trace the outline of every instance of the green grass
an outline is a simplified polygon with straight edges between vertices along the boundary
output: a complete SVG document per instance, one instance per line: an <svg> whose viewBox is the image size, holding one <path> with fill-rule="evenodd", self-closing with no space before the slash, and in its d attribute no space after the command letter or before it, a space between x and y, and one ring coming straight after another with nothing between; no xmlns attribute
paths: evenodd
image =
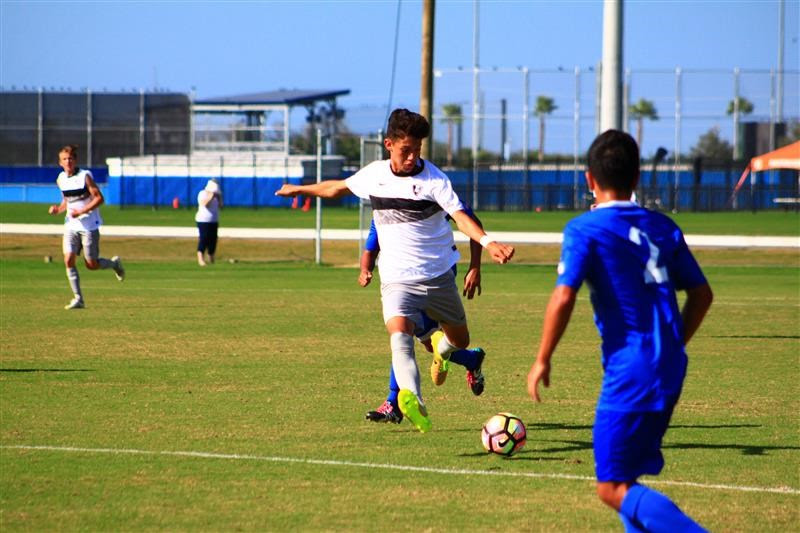
<svg viewBox="0 0 800 533"><path fill-rule="evenodd" d="M787 211L752 212L737 212L705 213L679 213L672 216L687 234L754 235L800 236L800 213ZM315 212L276 208L251 209L247 208L225 208L221 214L221 225L231 227L311 228L315 226ZM576 212L564 211L542 212L487 212L477 213L488 230L500 231L561 232L568 220L575 216ZM194 226L194 210L183 208L177 209L165 208L157 209L138 207L103 206L102 213L107 224L120 225L177 226ZM0 203L0 223L60 223L62 216L54 217L47 214L47 204ZM358 210L354 208L326 207L323 211L323 227L334 229L350 229L358 227Z"/></svg>
<svg viewBox="0 0 800 533"><path fill-rule="evenodd" d="M0 521L3 531L226 530L472 531L477 530L622 531L617 517L596 499L592 480L556 478L560 475L592 477L591 425L600 376L598 341L586 292L582 290L572 321L554 359L551 388L544 390L544 403L535 406L526 395L525 380L555 274L553 264L485 266L483 295L465 304L475 342L486 349L487 391L473 398L457 369L440 389L423 379L423 389L435 428L421 435L408 425L376 425L363 421L364 412L379 405L385 394L390 357L381 318L378 286L358 288L355 268L315 267L303 260L242 260L201 269L194 264L189 239L181 260L173 240L156 259L147 241L103 239L103 251L127 254L128 279L120 285L110 273L80 270L88 307L75 313L61 310L70 297L62 265L41 262L41 250L4 236L0 251ZM690 366L683 396L663 445L667 465L658 480L700 484L655 485L711 531L788 531L800 524L800 287L797 260L770 259L757 252L740 251L761 266L727 266L706 254L705 269L717 297L710 314L690 346ZM504 409L520 415L529 427L528 445L510 461L483 454L478 433L485 418ZM12 448L19 445L149 451L152 455ZM462 474L370 468L368 464L464 470ZM720 486L793 489L793 494L737 490ZM157 454L176 451L221 454L214 457ZM423 378L427 378L428 354L418 352ZM58 247L58 238L41 239L42 246ZM283 245L256 243L253 248L270 250ZM505 474L537 474L544 477L512 477Z"/></svg>

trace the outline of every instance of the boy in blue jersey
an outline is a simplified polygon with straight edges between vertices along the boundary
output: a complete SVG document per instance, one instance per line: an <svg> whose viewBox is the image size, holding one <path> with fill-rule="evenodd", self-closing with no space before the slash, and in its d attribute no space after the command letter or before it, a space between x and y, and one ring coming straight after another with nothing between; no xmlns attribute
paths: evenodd
<svg viewBox="0 0 800 533"><path fill-rule="evenodd" d="M433 347L438 344L441 335L439 323L432 319L423 310L421 314L421 323L415 326L414 334L427 351L434 354L431 370L432 381L438 386L444 384L449 368L449 361L467 368L466 377L467 384L474 395L478 396L483 393L485 386L485 378L482 371L482 364L485 357L484 349L478 348L457 350L450 354L448 359L441 356ZM374 422L389 422L397 424L402 422L403 416L398 407L398 397L400 390L395 377L394 370L390 366L389 389L387 397L381 406L366 413L365 419ZM377 256L380 250L376 227L373 219L360 261L359 285L365 287L369 285L372 279ZM472 300L476 291L479 296L481 291L480 278L480 261L482 249L479 243L470 240L470 266L464 281L463 295ZM480 221L471 209L465 206L465 212L482 228ZM456 275L456 264L451 268Z"/></svg>
<svg viewBox="0 0 800 533"><path fill-rule="evenodd" d="M565 228L557 282L547 307L539 350L527 379L528 392L535 401L540 401L538 385L549 386L552 355L568 323L581 283L586 280L602 342L603 382L597 406L593 436L598 498L618 512L626 531L705 531L664 495L636 482L641 475L657 475L665 465L660 446L681 391L687 365L685 346L701 324L714 296L702 272L686 244L681 231L667 216L641 208L629 199L639 180L639 153L635 140L623 131L609 130L597 137L589 149L587 182L597 199L596 208L570 221ZM683 309L679 311L675 290L686 290L687 296Z"/></svg>

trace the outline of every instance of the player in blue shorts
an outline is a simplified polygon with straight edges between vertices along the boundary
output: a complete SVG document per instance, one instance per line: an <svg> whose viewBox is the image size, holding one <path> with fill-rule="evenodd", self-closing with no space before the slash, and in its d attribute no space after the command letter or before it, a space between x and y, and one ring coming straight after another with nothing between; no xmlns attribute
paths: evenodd
<svg viewBox="0 0 800 533"><path fill-rule="evenodd" d="M539 351L527 379L528 392L535 401L540 401L538 385L549 386L551 357L569 321L580 285L586 280L601 340L604 375L592 433L598 498L618 512L626 531L705 531L664 495L636 482L641 475L658 475L665 465L660 446L681 391L687 367L685 346L699 327L714 298L710 286L686 244L678 226L669 217L643 208L629 200L639 178L639 151L633 137L621 131L609 130L597 137L590 147L586 177L589 189L596 194L596 208L570 221L565 228L556 286L547 306ZM681 311L677 305L676 290L686 291L686 301Z"/></svg>
<svg viewBox="0 0 800 533"><path fill-rule="evenodd" d="M484 392L485 380L482 369L485 352L482 348L460 349L453 352L448 359L442 358L434 349L434 345L438 344L441 333L439 323L432 319L423 311L421 315L422 323L415 326L414 334L427 351L434 354L431 370L431 375L435 384L442 385L447 377L449 361L467 368L466 377L467 384L474 395L479 396ZM395 378L394 371L390 366L389 389L387 397L381 406L366 413L366 420L377 422L389 422L397 424L402 423L403 416L399 409L397 400L400 389ZM372 221L360 262L359 284L365 288L371 281L377 255L380 250L376 227ZM465 280L463 295L469 299L473 298L476 291L480 296L480 259L482 251L481 244L470 241L471 262L469 272ZM480 221L471 209L465 206L465 211L481 227ZM455 276L457 268L454 264L452 269Z"/></svg>

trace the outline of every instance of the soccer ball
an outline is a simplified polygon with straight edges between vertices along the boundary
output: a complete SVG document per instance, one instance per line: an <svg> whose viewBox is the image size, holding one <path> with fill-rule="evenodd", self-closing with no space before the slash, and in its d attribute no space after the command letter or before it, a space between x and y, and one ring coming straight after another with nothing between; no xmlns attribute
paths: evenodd
<svg viewBox="0 0 800 533"><path fill-rule="evenodd" d="M522 448L526 442L526 429L522 420L513 414L504 412L492 416L483 426L481 433L481 437L483 446L487 452L505 456L510 456Z"/></svg>

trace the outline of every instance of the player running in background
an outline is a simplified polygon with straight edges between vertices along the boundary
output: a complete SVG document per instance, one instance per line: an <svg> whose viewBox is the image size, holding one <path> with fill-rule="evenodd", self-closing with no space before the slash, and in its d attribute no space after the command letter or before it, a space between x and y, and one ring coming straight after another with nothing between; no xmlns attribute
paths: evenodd
<svg viewBox="0 0 800 533"><path fill-rule="evenodd" d="M479 348L455 350L448 359L444 359L433 348L432 336L436 336L434 340L438 343L441 333L439 324L422 312L422 324L415 327L414 334L427 351L433 353L433 360L431 366L431 379L437 386L444 384L449 368L449 361L465 367L467 384L474 395L478 396L482 394L485 386L485 378L482 371L482 364L485 357L484 349ZM380 407L366 413L366 419L375 422L384 422L401 423L403 416L398 407L397 399L399 390L393 370L390 366L389 391L386 399ZM374 267L380 248L374 220L370 224L370 229L360 261L360 273L357 281L363 287L368 286L372 279ZM474 241L470 241L470 266L465 277L463 295L469 299L473 299L476 289L479 296L481 291L480 278L480 262L482 247ZM481 226L480 221L469 208L465 206L465 211ZM456 265L452 265L453 273L457 275Z"/></svg>
<svg viewBox="0 0 800 533"><path fill-rule="evenodd" d="M79 169L77 165L77 145L66 145L59 152L59 164L63 170L57 177L57 184L62 194L61 204L49 206L48 211L52 216L66 211L63 241L62 245L67 277L74 296L70 303L65 306L67 310L85 308L85 303L81 289L79 276L76 264L77 255L83 250L85 265L89 270L104 269L113 269L118 281L124 280L125 272L121 260L117 255L108 260L99 256L99 245L100 237L99 228L103 222L98 209L104 203L104 197L94 181L90 171Z"/></svg>
<svg viewBox="0 0 800 533"><path fill-rule="evenodd" d="M712 291L684 240L682 232L669 217L643 208L629 200L639 178L639 150L631 135L612 129L597 137L590 147L586 177L589 189L596 193L597 208L570 221L565 228L557 282L546 310L539 351L527 379L528 392L535 401L540 401L538 385L550 386L551 357L569 321L580 285L586 280L602 342L603 382L596 410L593 435L598 498L618 512L626 531L704 531L666 496L636 482L641 475L658 475L665 464L660 448L674 408L679 398L687 367L685 346L699 327L713 299ZM687 295L683 310L679 310L675 292L684 289Z"/></svg>
<svg viewBox="0 0 800 533"><path fill-rule="evenodd" d="M379 239L382 247L378 260L384 321L390 338L392 365L400 390L398 401L401 412L423 433L432 427L421 394L419 372L414 353L414 330L421 322L422 310L439 323L445 333L435 348L444 359L458 349L468 347L470 338L465 313L451 268L459 259L451 228L444 215L449 214L463 233L486 248L493 260L501 264L510 261L514 252L513 247L494 241L466 213L447 176L431 163L420 158L422 140L430 134L430 125L423 116L405 109L395 109L390 116L384 145L390 155L390 159L373 162L345 180L329 180L309 185L284 184L275 194L289 197L304 194L325 198L338 198L350 193L371 201Z"/></svg>

